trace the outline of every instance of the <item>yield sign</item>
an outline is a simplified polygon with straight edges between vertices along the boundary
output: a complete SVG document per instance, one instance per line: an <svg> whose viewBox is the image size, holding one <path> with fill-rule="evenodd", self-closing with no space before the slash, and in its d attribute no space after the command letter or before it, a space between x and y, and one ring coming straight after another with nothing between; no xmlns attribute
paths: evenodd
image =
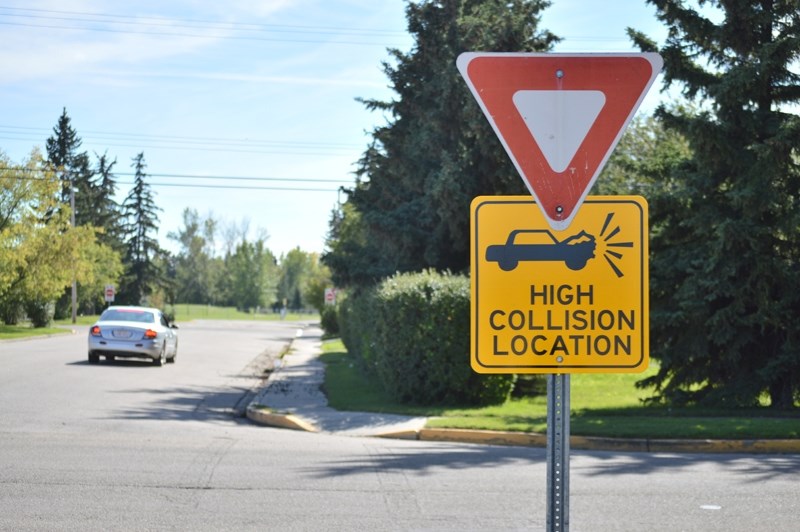
<svg viewBox="0 0 800 532"><path fill-rule="evenodd" d="M551 227L559 231L567 228L663 65L661 57L654 53L630 54L559 54L466 52L457 58L458 68Z"/></svg>

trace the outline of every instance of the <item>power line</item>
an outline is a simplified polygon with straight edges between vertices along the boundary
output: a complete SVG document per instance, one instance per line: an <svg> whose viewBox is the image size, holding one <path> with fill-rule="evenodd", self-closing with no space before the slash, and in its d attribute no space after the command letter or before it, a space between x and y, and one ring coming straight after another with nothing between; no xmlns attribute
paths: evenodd
<svg viewBox="0 0 800 532"><path fill-rule="evenodd" d="M357 150L364 150L362 145L333 142L274 140L242 138L202 137L171 135L151 135L132 133L100 131L84 131L82 135L83 142L102 144L107 147L168 150L240 153L329 156L334 155L348 155ZM0 124L0 140L35 142L46 136L53 135L50 129Z"/></svg>
<svg viewBox="0 0 800 532"><path fill-rule="evenodd" d="M352 149L358 145L338 142L273 140L242 138L210 137L174 135L154 135L134 133L102 131L82 131L83 138L132 140L142 139L147 141L210 144L222 144L236 146L250 146L305 147L332 149ZM53 135L53 130L46 128L41 128L0 124L0 130L6 129L11 131L1 133L10 134L39 135Z"/></svg>
<svg viewBox="0 0 800 532"><path fill-rule="evenodd" d="M91 24L104 24L151 28L183 28L191 30L234 31L232 32L343 36L358 37L380 37L403 38L408 36L407 31L368 28L300 25L269 24L201 19L172 18L149 16L138 16L93 12L54 10L0 6L0 16L39 20L50 20ZM208 33L190 33L128 30L116 28L100 28L96 26L61 26L50 24L38 24L0 21L0 24L16 26L74 30L99 31L103 32L203 38L209 38ZM580 42L629 42L628 36L604 36L564 35L561 45ZM280 42L331 42L323 39L316 40L298 39L266 38L253 35L249 36L223 35L218 34L211 37L222 39L238 39ZM378 45L387 43L363 41L337 41L332 42L341 44Z"/></svg>
<svg viewBox="0 0 800 532"><path fill-rule="evenodd" d="M103 142L104 147L126 148L157 150L190 151L217 152L232 153L255 154L290 155L311 155L320 156L345 155L350 152L322 151L305 151L298 148L293 150L289 149L268 148L258 149L251 149L218 147L199 145L195 146L177 145L137 144L129 144L110 142ZM0 139L22 141L27 139L16 138L12 138L0 136Z"/></svg>
<svg viewBox="0 0 800 532"><path fill-rule="evenodd" d="M264 143L265 144L297 144L317 146L334 146L345 147L352 146L352 144L331 142L323 142L315 141L311 142L291 141L282 140L278 141L261 139L214 137L175 135L155 135L134 133L101 131L86 131L82 133L88 133L93 135L114 137L177 140L218 142ZM47 128L10 125L6 125L0 124L0 128L52 134L52 130Z"/></svg>
<svg viewBox="0 0 800 532"><path fill-rule="evenodd" d="M216 185L208 184L163 183L161 182L153 182L147 181L148 186L161 187L194 188L209 189L240 190L262 190L281 191L304 192L338 192L340 188L306 188L259 186ZM118 184L129 185L133 185L134 182L118 182Z"/></svg>
<svg viewBox="0 0 800 532"><path fill-rule="evenodd" d="M206 179L240 181L281 181L304 182L335 183L350 183L351 180L339 179L307 178L290 178L268 177L227 176L194 175L192 174L173 174L149 173L145 174L150 177L173 178ZM114 175L127 176L135 176L136 173L114 172Z"/></svg>
<svg viewBox="0 0 800 532"><path fill-rule="evenodd" d="M281 191L336 192L343 186L353 184L349 179L297 178L262 177L236 176L216 176L185 174L171 174L147 173L145 177L176 179L190 179L228 181L269 182L308 183L341 183L340 187L334 188L288 187L242 185L191 183L171 183L147 181L149 186L174 187L237 190L272 190ZM0 179L35 180L45 178L29 176L24 174L38 173L44 171L44 169L18 167L0 166L0 171L8 171L17 172L19 175L0 175ZM135 173L123 172L114 172L112 176L135 176ZM114 184L125 185L133 185L133 182L115 180Z"/></svg>
<svg viewBox="0 0 800 532"><path fill-rule="evenodd" d="M79 23L79 25L0 21L2 25L51 29L91 31L98 32L172 37L209 38L207 31L233 31L239 34L217 34L210 36L216 39L266 41L270 42L327 43L362 45L384 45L388 43L362 40L319 39L293 39L273 37L264 37L256 34L282 33L304 35L315 35L337 37L360 37L403 36L406 32L357 28L300 26L191 20L175 18L167 19L152 17L134 17L122 15L19 8L0 6L0 10L5 10L4 16L35 20L50 20ZM99 27L94 24L119 25L143 28L158 28L155 30L140 30L109 27ZM205 33L194 33L179 31L160 31L159 28L182 28L205 31ZM95 18L87 19L86 16Z"/></svg>
<svg viewBox="0 0 800 532"><path fill-rule="evenodd" d="M109 33L143 35L150 36L183 37L209 39L209 34L198 34L171 32L145 31L138 31L100 28L63 26L42 24L30 24L0 21L0 25L35 28L68 30L77 31L87 31ZM241 36L225 36L215 35L213 39L236 40L243 40L267 42L274 42L308 44L317 44L321 43L330 44L365 45L376 46L388 46L388 43L378 42L333 40L335 41L320 39L291 39L265 38Z"/></svg>
<svg viewBox="0 0 800 532"><path fill-rule="evenodd" d="M149 177L188 179L206 179L240 181L278 181L301 182L334 183L350 183L348 179L301 178L270 177L256 176L203 175L199 174L176 174L148 172L144 174ZM37 173L47 170L44 168L31 168L0 165L0 170L9 171L14 171L24 173ZM137 174L130 172L111 172L113 176L134 176Z"/></svg>
<svg viewBox="0 0 800 532"><path fill-rule="evenodd" d="M74 17L96 17L102 19L123 19L119 21L111 20L105 22L125 24L143 24L161 26L172 26L196 28L205 28L219 26L223 29L236 28L248 31L294 31L320 33L361 33L371 35L406 35L405 31L384 29L344 27L297 25L246 23L231 21L219 21L204 19L182 19L147 16L137 16L90 12L53 10L0 6L0 10L12 11L9 16L36 18L46 18L94 22L104 22L100 20L83 20ZM36 15L16 14L12 12L40 13L45 15ZM57 17L51 15L68 15L65 17ZM134 17L136 22L130 22ZM140 21L153 21L145 23Z"/></svg>
<svg viewBox="0 0 800 532"><path fill-rule="evenodd" d="M321 192L326 193L339 192L342 187L332 188L308 187L289 187L267 186L237 185L229 185L174 183L159 182L147 181L147 185L153 187L167 187L180 188L203 189L230 190L269 191L304 192ZM0 179L31 180L41 180L45 178L17 176L10 176L0 175ZM134 181L115 181L115 185L134 185Z"/></svg>

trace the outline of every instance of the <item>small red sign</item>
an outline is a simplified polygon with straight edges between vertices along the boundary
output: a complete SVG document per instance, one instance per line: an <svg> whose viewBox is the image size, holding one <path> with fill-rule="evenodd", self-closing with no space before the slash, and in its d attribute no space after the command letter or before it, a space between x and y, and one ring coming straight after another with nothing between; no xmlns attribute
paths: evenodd
<svg viewBox="0 0 800 532"><path fill-rule="evenodd" d="M550 225L558 231L567 228L663 65L661 57L654 53L630 54L576 54L486 53L467 52L460 55L456 61L459 70Z"/></svg>

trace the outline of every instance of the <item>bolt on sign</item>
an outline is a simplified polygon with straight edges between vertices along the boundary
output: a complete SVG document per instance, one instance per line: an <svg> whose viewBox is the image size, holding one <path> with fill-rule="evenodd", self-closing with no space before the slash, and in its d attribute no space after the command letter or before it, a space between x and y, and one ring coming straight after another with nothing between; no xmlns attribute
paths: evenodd
<svg viewBox="0 0 800 532"><path fill-rule="evenodd" d="M646 200L638 196L588 196L568 228L560 231L552 228L542 211L530 196L482 196L474 199L471 205L471 366L478 373L635 373L645 371L649 362L649 314L648 213Z"/></svg>

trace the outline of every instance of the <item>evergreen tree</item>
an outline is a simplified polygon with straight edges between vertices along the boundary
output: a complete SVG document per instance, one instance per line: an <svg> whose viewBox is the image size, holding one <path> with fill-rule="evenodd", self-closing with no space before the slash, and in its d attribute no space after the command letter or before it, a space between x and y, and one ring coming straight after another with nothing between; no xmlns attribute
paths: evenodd
<svg viewBox="0 0 800 532"><path fill-rule="evenodd" d="M70 185L77 180L76 161L82 153L78 152L82 142L76 131L71 124L71 120L64 108L53 131L53 135L46 140L46 147L48 159L54 169L63 181L64 185L62 189L62 203L70 204Z"/></svg>
<svg viewBox="0 0 800 532"><path fill-rule="evenodd" d="M671 171L679 164L691 157L691 152L685 138L674 130L667 130L659 119L653 116L638 115L629 125L601 173L591 192L598 195L640 195L649 197L666 192L672 185ZM677 108L675 112L685 112Z"/></svg>
<svg viewBox="0 0 800 532"><path fill-rule="evenodd" d="M650 197L654 231L651 244L651 346L661 365L658 374L644 383L656 386L662 397L670 401L741 406L755 405L766 392L774 408L789 408L800 399L800 327L797 320L800 298L800 174L797 160L800 143L800 118L786 110L800 101L800 78L795 70L800 54L800 2L793 0L744 0L716 1L647 0L657 8L657 17L669 27L669 36L660 51L665 60L665 84L681 84L685 96L696 103L698 112L688 113L662 107L656 113L666 127L683 135L690 145L692 156L672 170L671 186ZM656 45L643 34L630 32L643 51L656 51ZM710 8L722 15L718 23L703 15L699 8Z"/></svg>
<svg viewBox="0 0 800 532"><path fill-rule="evenodd" d="M547 32L538 31L540 13L550 2L539 0L427 0L407 5L408 29L416 41L411 53L389 50L397 66L386 63L382 66L398 97L390 101L365 100L366 108L386 114L389 123L373 132L373 142L357 165L357 186L348 192L348 202L354 209L344 209L333 218L325 262L332 270L337 282L367 283L399 271L414 271L430 267L463 272L469 265L469 203L479 194L524 193L525 187L456 69L455 60L462 51L477 50L547 51L558 38ZM366 257L370 260L349 261L341 255ZM342 224L350 228L342 230L334 226ZM352 224L360 225L359 231L352 230Z"/></svg>
<svg viewBox="0 0 800 532"><path fill-rule="evenodd" d="M91 167L89 155L84 151L80 151L82 141L73 127L67 112L64 108L53 131L53 135L46 140L48 162L62 181L61 198L61 206L72 204L74 193L74 219L76 227L88 227L96 233L99 244L109 249L98 251L97 257L107 257L114 252L121 255L122 249L119 232L119 207L114 200L115 184L111 170L116 162L109 162L105 155L98 157L98 165L96 171ZM86 287L78 285L78 307L83 312L93 312L102 300L102 292L94 287ZM71 306L71 289L67 288L57 302L55 311L56 317L63 317L67 315ZM113 259L111 263L116 264L119 259Z"/></svg>
<svg viewBox="0 0 800 532"><path fill-rule="evenodd" d="M161 273L156 260L157 256L162 253L156 237L159 219L157 213L160 209L156 206L152 191L146 181L144 155L142 151L133 159L132 166L135 170L134 184L123 203L123 213L126 220L124 231L126 246L125 263L126 271L119 293L120 303L137 304L144 304L147 298L158 286L161 280Z"/></svg>
<svg viewBox="0 0 800 532"><path fill-rule="evenodd" d="M96 155L97 159L95 173L99 177L94 196L94 211L93 220L95 225L102 230L99 241L122 254L124 246L122 239L120 221L121 216L120 207L114 199L117 187L112 168L116 165L116 159L110 161L105 153L101 155Z"/></svg>
<svg viewBox="0 0 800 532"><path fill-rule="evenodd" d="M63 181L62 198L62 203L68 206L71 202L71 188L74 188L74 204L75 226L90 225L98 226L94 217L97 200L97 187L94 172L91 168L88 153L79 151L83 142L71 124L71 120L64 108L53 131L53 135L46 140L46 145L48 160L54 169Z"/></svg>

